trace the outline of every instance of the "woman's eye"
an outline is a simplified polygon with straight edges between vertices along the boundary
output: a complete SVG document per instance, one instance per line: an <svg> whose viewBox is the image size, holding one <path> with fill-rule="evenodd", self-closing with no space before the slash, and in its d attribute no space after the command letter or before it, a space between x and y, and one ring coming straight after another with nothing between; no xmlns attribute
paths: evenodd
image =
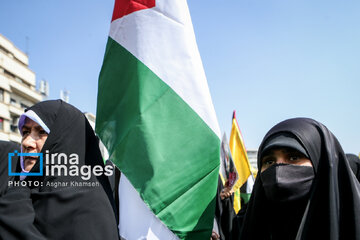
<svg viewBox="0 0 360 240"><path fill-rule="evenodd" d="M298 156L290 156L289 159L291 161L296 161L297 160L301 158Z"/></svg>
<svg viewBox="0 0 360 240"><path fill-rule="evenodd" d="M40 134L46 134L48 133L44 130L40 130L39 133Z"/></svg>
<svg viewBox="0 0 360 240"><path fill-rule="evenodd" d="M28 130L23 130L22 132L23 136L27 135L31 132Z"/></svg>
<svg viewBox="0 0 360 240"><path fill-rule="evenodd" d="M263 162L264 165L270 165L274 163L275 161L272 159L264 159Z"/></svg>
<svg viewBox="0 0 360 240"><path fill-rule="evenodd" d="M266 164L270 165L274 163L274 161L273 160L269 160L265 162L267 163Z"/></svg>

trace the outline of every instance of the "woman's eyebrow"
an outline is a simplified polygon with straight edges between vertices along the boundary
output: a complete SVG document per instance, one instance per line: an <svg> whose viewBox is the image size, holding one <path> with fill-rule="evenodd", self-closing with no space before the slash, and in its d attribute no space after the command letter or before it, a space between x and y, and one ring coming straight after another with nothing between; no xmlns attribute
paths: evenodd
<svg viewBox="0 0 360 240"><path fill-rule="evenodd" d="M31 128L29 127L25 125L24 125L21 130L25 130L23 129L27 130Z"/></svg>
<svg viewBox="0 0 360 240"><path fill-rule="evenodd" d="M289 154L300 154L302 153L297 150L293 149L290 149L286 152Z"/></svg>
<svg viewBox="0 0 360 240"><path fill-rule="evenodd" d="M35 126L37 127L34 127L37 131L42 130L44 129L40 126Z"/></svg>
<svg viewBox="0 0 360 240"><path fill-rule="evenodd" d="M270 153L268 154L263 157L262 157L261 161L264 161L268 159L273 157L275 155L272 153Z"/></svg>
<svg viewBox="0 0 360 240"><path fill-rule="evenodd" d="M267 151L268 152L264 154L264 157L272 156L276 154L275 153L276 149L269 149L271 150Z"/></svg>

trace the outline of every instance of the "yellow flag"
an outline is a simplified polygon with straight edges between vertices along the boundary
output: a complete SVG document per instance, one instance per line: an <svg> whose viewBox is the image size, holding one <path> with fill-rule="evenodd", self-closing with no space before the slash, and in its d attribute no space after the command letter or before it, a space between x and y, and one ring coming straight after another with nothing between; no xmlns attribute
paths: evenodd
<svg viewBox="0 0 360 240"><path fill-rule="evenodd" d="M251 173L250 164L248 160L246 149L244 143L240 130L236 119L235 112L234 110L232 122L232 126L229 143L230 147L231 154L233 158L239 177L233 188L235 192L234 197L234 209L237 214L241 208L240 187L246 182L249 177Z"/></svg>

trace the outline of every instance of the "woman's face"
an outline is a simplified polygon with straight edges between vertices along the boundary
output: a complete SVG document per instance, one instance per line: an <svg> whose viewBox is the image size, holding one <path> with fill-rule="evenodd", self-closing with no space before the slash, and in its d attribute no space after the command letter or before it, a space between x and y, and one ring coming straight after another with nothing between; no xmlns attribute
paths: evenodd
<svg viewBox="0 0 360 240"><path fill-rule="evenodd" d="M25 123L21 130L22 132L22 152L25 153L40 153L43 146L48 136L48 135L44 129L38 124L32 120L28 118L26 118ZM31 169L35 164L38 159L38 157L32 156L25 156L24 159L24 168L26 171L30 171Z"/></svg>
<svg viewBox="0 0 360 240"><path fill-rule="evenodd" d="M281 164L279 163L307 166L312 166L311 160L306 157L305 155L300 152L296 150L291 148L287 148L283 147L284 148L278 148L272 149L267 153L263 157L261 160L261 172L265 171L268 168L274 164Z"/></svg>

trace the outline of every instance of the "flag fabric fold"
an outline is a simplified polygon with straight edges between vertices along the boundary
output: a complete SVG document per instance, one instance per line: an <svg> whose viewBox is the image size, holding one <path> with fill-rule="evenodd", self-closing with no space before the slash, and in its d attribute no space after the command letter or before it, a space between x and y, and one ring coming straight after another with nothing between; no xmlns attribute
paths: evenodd
<svg viewBox="0 0 360 240"><path fill-rule="evenodd" d="M202 64L198 50L186 1L182 0L165 1L143 0L132 1L128 0L116 0L103 64L99 78L96 131L107 148L111 159L123 174L119 186L119 199L120 204L119 229L121 237L128 239L209 239L213 225L216 190L219 170L220 148L220 132Z"/></svg>
<svg viewBox="0 0 360 240"><path fill-rule="evenodd" d="M233 160L230 152L230 148L228 143L227 140L226 134L224 132L221 144L221 148L220 173L220 177L222 181L223 186L229 187L232 188L237 181L238 179L238 174Z"/></svg>
<svg viewBox="0 0 360 240"><path fill-rule="evenodd" d="M241 203L240 188L248 179L251 175L251 167L248 158L242 135L236 119L235 111L233 111L232 126L229 143L231 154L235 163L236 168L239 176L237 181L234 186L234 209L237 214L241 208Z"/></svg>

